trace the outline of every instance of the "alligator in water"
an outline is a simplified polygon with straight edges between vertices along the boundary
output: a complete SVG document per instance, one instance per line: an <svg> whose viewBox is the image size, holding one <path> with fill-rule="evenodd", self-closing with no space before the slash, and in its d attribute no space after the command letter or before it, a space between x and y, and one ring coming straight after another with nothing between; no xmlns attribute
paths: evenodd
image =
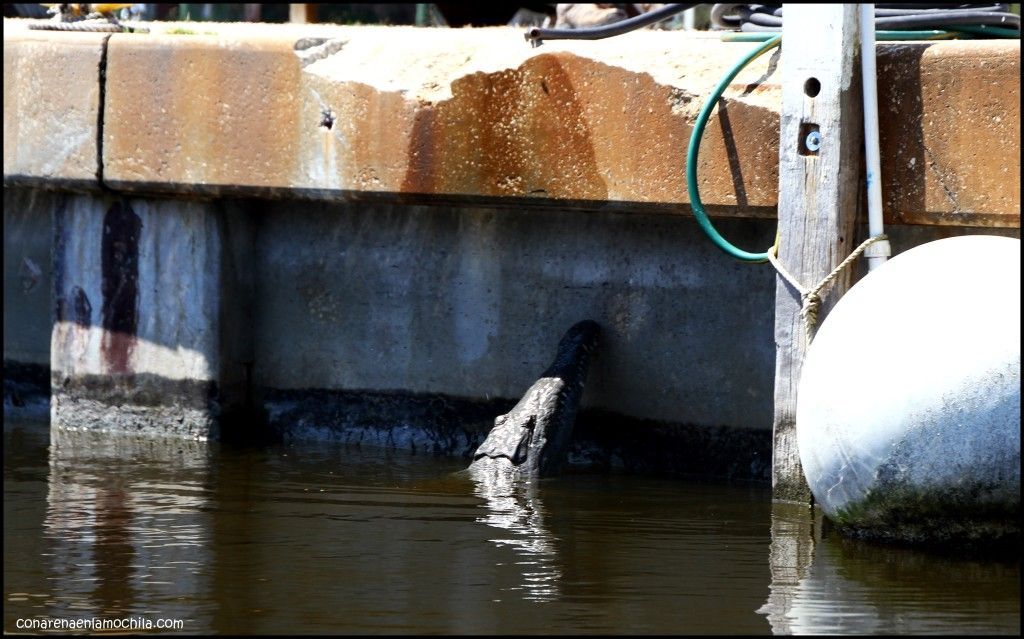
<svg viewBox="0 0 1024 639"><path fill-rule="evenodd" d="M565 459L588 369L590 356L597 344L600 328L596 321L586 320L572 326L561 339L555 360L510 412L496 418L494 427L474 454L474 459L468 470L475 474L493 472L524 478L551 476L558 473Z"/></svg>

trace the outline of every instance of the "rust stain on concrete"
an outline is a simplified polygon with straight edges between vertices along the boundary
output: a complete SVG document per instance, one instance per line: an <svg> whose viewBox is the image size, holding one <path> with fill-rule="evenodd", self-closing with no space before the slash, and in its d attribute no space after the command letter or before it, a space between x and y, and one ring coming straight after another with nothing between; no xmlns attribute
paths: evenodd
<svg viewBox="0 0 1024 639"><path fill-rule="evenodd" d="M534 56L517 69L465 76L452 84L452 98L418 108L408 149L409 169L399 191L413 193L459 193L523 197L538 196L572 200L622 200L640 202L688 202L684 177L686 148L693 125L686 112L665 114L679 98L672 88L655 82L653 78L567 53ZM726 108L706 130L700 170L702 192L709 202L745 208L774 206L777 183L777 144L758 134L767 127L778 128L778 115L762 107L730 99L732 123L724 125ZM755 163L755 167L743 172L740 165Z"/></svg>
<svg viewBox="0 0 1024 639"><path fill-rule="evenodd" d="M408 147L409 169L400 189L405 193L462 193L498 196L537 196L570 199L605 200L608 192L595 162L592 135L579 100L558 55L542 55L529 60L523 67L490 74L478 73L461 78L452 85L452 98L431 106L417 114Z"/></svg>
<svg viewBox="0 0 1024 639"><path fill-rule="evenodd" d="M935 43L907 43L879 48L879 111L884 205L887 223L932 224L966 224L980 226L1019 226L1020 198L1020 68L1019 43L1017 55L1007 55L1009 43L998 41L966 41Z"/></svg>
<svg viewBox="0 0 1024 639"><path fill-rule="evenodd" d="M175 37L155 35L144 39L111 39L108 60L104 144L106 175L111 180L165 181L185 185L284 186L297 156L296 90L300 64L289 43L271 39L250 39L241 43L212 36L193 36L185 43Z"/></svg>
<svg viewBox="0 0 1024 639"><path fill-rule="evenodd" d="M336 83L314 74L304 74L299 89L304 97L299 100L298 131L299 146L297 160L288 179L306 188L376 192L395 191L406 170L405 149L415 107L398 93L380 91L363 83ZM321 125L324 112L332 114L333 122L330 128Z"/></svg>
<svg viewBox="0 0 1024 639"><path fill-rule="evenodd" d="M115 34L109 40L104 141L105 179L115 188L176 192L298 194L329 199L358 197L360 193L529 198L590 202L594 208L654 206L654 210L686 214L685 153L695 114L716 80L749 47L686 34L653 32L596 43L550 43L537 52L526 49L518 32L507 29L429 30L408 28L250 25L210 25L217 35ZM1020 119L1019 40L879 44L879 76L884 204L889 223L1019 226ZM713 215L771 216L777 200L779 118L775 63L759 62L738 77L710 121L702 143L698 174L704 200ZM5 132L21 141L17 157L5 147L5 176L22 171L41 177L51 168L19 159L56 157L35 132L45 131L50 112L5 100ZM5 51L47 47L58 59L76 55L52 34L5 31ZM23 77L35 67L21 54L5 62L5 79ZM317 55L303 60L295 46L314 36L325 43ZM51 94L70 93L46 74L35 74ZM327 112L332 126L321 125Z"/></svg>

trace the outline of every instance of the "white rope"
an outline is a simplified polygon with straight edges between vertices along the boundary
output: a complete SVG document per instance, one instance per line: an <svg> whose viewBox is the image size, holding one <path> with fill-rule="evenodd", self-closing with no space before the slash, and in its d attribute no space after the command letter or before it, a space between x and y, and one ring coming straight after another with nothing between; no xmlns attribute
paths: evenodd
<svg viewBox="0 0 1024 639"><path fill-rule="evenodd" d="M821 293L841 272L858 258L866 248L875 242L888 239L884 233L867 239L863 242L845 259L814 287L809 289L805 287L783 267L777 256L778 245L776 244L767 251L768 260L783 278L801 294L801 317L804 322L806 339L808 343L812 340L822 302Z"/></svg>

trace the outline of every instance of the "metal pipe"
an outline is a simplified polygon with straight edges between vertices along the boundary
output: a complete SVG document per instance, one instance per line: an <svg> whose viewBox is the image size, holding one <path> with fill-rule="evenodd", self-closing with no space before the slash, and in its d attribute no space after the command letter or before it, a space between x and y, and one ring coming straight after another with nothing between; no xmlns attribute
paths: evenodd
<svg viewBox="0 0 1024 639"><path fill-rule="evenodd" d="M884 233L882 210L880 157L879 143L874 5L863 3L860 7L860 26L864 135L868 205L869 236L874 237ZM888 240L881 240L869 246L865 252L868 262L869 272L883 264L891 253L891 249Z"/></svg>

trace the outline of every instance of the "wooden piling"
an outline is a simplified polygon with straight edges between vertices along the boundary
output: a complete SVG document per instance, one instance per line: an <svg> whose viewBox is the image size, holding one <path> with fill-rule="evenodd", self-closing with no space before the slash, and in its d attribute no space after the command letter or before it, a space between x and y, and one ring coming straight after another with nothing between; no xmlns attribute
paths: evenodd
<svg viewBox="0 0 1024 639"><path fill-rule="evenodd" d="M317 4L289 4L289 21L293 23L305 24L317 22Z"/></svg>
<svg viewBox="0 0 1024 639"><path fill-rule="evenodd" d="M780 117L779 218L779 262L806 287L814 286L858 246L855 227L859 201L863 130L860 85L858 12L855 4L809 5L785 5L782 47L782 104ZM773 434L773 500L811 504L812 497L803 474L796 439L797 387L807 344L799 293L779 276L776 287L775 327L776 353ZM853 269L846 269L825 293L818 322L851 284Z"/></svg>

